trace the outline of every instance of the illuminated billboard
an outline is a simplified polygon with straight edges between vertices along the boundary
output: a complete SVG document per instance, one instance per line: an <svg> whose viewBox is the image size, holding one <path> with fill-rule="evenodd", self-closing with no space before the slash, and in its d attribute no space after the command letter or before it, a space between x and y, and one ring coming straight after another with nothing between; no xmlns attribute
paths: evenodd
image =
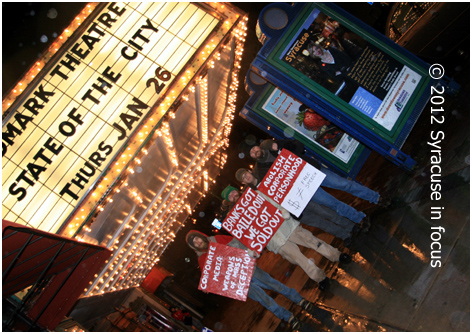
<svg viewBox="0 0 472 334"><path fill-rule="evenodd" d="M348 164L359 146L360 143L322 117L312 109L304 109L302 104L291 97L279 89L274 87L271 93L261 107L262 110L271 114L286 125L295 130L309 140L314 142L314 146L344 163Z"/></svg>
<svg viewBox="0 0 472 334"><path fill-rule="evenodd" d="M293 37L279 58L284 62L295 68L313 82L323 87L387 130L392 130L419 84L422 78L420 74L397 60L387 52L368 42L316 8Z"/></svg>
<svg viewBox="0 0 472 334"><path fill-rule="evenodd" d="M314 153L319 160L340 172L350 176L355 176L370 152L365 146L337 126L319 114L319 110L310 108L288 94L284 91L268 82L258 86L254 81L255 75L248 75L245 80L253 90L250 98L241 112L241 116L265 131L270 131L271 135L277 138L294 138L304 143L305 147Z"/></svg>
<svg viewBox="0 0 472 334"><path fill-rule="evenodd" d="M220 14L196 3L100 3L46 66L42 64L41 72L15 100L4 114L2 130L2 210L4 219L57 233L73 213L80 220L76 225L80 225L97 205L126 167L129 162L141 148L142 143L193 79L234 22L236 15L223 22ZM83 213L74 212L81 204Z"/></svg>
<svg viewBox="0 0 472 334"><path fill-rule="evenodd" d="M430 77L424 65L411 57L407 57L353 23L328 6L313 3L305 5L301 14L271 50L266 60L297 83L301 84L321 98L373 132L373 134L401 147L404 138L400 138L405 125L413 117L419 102L429 90Z"/></svg>

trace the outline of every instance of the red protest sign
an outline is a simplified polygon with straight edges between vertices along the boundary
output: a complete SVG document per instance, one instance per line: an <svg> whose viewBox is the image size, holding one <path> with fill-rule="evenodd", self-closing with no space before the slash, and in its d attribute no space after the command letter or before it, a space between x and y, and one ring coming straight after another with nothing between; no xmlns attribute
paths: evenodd
<svg viewBox="0 0 472 334"><path fill-rule="evenodd" d="M301 158L284 148L274 162L264 178L257 188L265 194L291 213L298 217L302 212L318 188L325 177L324 173L307 163Z"/></svg>
<svg viewBox="0 0 472 334"><path fill-rule="evenodd" d="M264 249L267 244L283 222L284 220L280 211L273 205L253 189L247 188L238 201L223 221L222 226L248 248L259 253Z"/></svg>
<svg viewBox="0 0 472 334"><path fill-rule="evenodd" d="M205 292L213 293L234 299L246 301L249 288L255 266L255 259L249 256L245 250L240 249L216 243L211 242L209 248L204 266L202 269L202 274L199 285L199 289Z"/></svg>
<svg viewBox="0 0 472 334"><path fill-rule="evenodd" d="M289 193L293 185L293 181L297 179L304 166L306 163L303 159L285 149L282 150L262 181L257 189L271 197L276 203L281 204L286 195Z"/></svg>

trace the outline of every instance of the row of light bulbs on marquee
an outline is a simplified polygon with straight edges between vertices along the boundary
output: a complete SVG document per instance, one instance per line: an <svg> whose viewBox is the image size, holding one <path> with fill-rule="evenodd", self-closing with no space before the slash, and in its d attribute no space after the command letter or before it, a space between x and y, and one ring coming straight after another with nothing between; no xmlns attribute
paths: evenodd
<svg viewBox="0 0 472 334"><path fill-rule="evenodd" d="M233 113L235 109L234 104L236 99L236 93L238 85L238 72L240 68L243 51L243 43L245 42L247 17L243 17L232 31L232 35L236 38L236 52L233 75L233 80L230 89L232 98L229 102L232 107L229 107ZM134 162L131 153L127 155L123 154L121 160L116 162L116 169L109 171L110 176L117 175L122 179L126 179L126 174L129 174L128 168L133 169ZM160 112L167 118L174 118L176 114L168 110L175 101L176 96L173 95L173 90L164 99L160 106ZM221 55L218 49L212 52L208 45L215 46L213 38L204 48L204 54L213 57L204 64L207 71L210 66L211 61L219 59ZM111 190L106 191L102 190L92 194L95 198L99 198L99 203L107 203L109 197L113 195ZM195 87L204 78L200 77L188 86L189 90L178 96L184 101L188 99L189 94L195 92ZM75 223L73 227L84 226L84 223L90 224L86 214L81 215L80 212L74 216ZM74 230L70 230L69 236L76 237ZM183 76L189 75L189 70L184 72ZM119 187L122 184L115 184L115 188ZM230 128L225 132L230 134ZM228 48L224 44L223 49ZM130 151L129 147L124 151ZM169 95L173 96L171 101ZM143 142L143 137L139 140ZM141 153L137 153L138 158ZM146 130L144 133L149 134ZM170 102L165 103L166 100ZM198 62L198 57L196 61Z"/></svg>
<svg viewBox="0 0 472 334"><path fill-rule="evenodd" d="M121 180L121 181L103 188L99 184L92 196L98 203L99 211L104 206L100 203L106 203L113 194L112 188L118 188L133 168L135 162L129 146L124 153L116 163L115 169L111 169L108 173L110 180ZM76 213L72 219L74 222L66 233L70 237L76 237L78 230L85 228L85 224L90 224L92 219L93 212L97 213L94 206L86 205L86 211L83 207ZM236 48L239 52L235 57L235 71L239 70L243 51L242 45L245 41L247 17L240 19L238 24L231 32L236 41ZM159 108L159 114L165 115L165 119L170 119L175 117L175 113L168 109L175 103L180 104L176 100L175 91L171 90L165 97ZM219 59L221 55L219 50L211 51L212 49L208 46L217 47L213 39L204 47L205 55L211 56L211 59L204 64L207 71L210 66L210 61ZM150 141L144 143L144 137L149 133L146 124L140 132L144 134L139 141L144 144L144 150L138 150L135 154L138 159L143 155L147 154L146 149L151 144ZM183 101L188 100L188 95L195 91L195 87L202 79L202 77L194 79L193 83L188 85L188 89L178 96ZM233 73L233 82L231 89L236 95L237 85L237 73ZM192 68L201 62L200 58L196 58L190 67ZM196 70L186 70L182 76L193 74ZM111 182L105 177L102 182L108 185ZM227 46L223 44L222 49L226 49ZM232 107L233 112L236 107ZM169 99L171 94L172 100ZM234 97L232 101L236 101ZM165 120L161 123L167 122Z"/></svg>
<svg viewBox="0 0 472 334"><path fill-rule="evenodd" d="M228 108L220 131L208 143L208 123L203 124L203 145L211 144L205 149L203 149L191 166L192 172L180 176L174 175L169 181L163 193L168 195L161 195L146 216L138 220L134 216L129 222L123 235L129 235L128 240L115 240L112 247L113 254L101 274L96 274L97 278L86 291L86 295L90 296L140 285L154 265L158 263L160 257L168 245L174 241L175 235L183 225L179 220L184 221L190 212L191 206L187 201L188 197L197 184L207 172L204 168L209 159L219 151L226 149L229 145L229 136L235 112L236 93L238 88L238 74L241 64L247 17L239 22L239 26L232 33L236 38L235 59L231 85L229 89ZM179 165L168 121L163 121L156 132L164 142L174 166L178 169ZM207 122L208 114L208 83L206 78L201 77L196 80L195 84L188 87L188 93L181 97L183 101L188 101L188 94L195 91L195 85L200 84L202 99L202 121ZM217 51L207 63L207 68L212 68L222 55ZM142 157L136 157L132 162L126 165L126 170L130 171L141 163ZM130 190L133 199L137 205L142 205L143 200L136 191ZM104 203L112 201L112 197L119 189L108 192L108 197ZM223 153L220 160L220 169L226 163L227 155ZM175 118L175 113L168 114L170 119ZM82 231L90 231L90 227L85 227ZM159 106L168 107L165 101ZM217 182L209 177L210 184ZM103 205L99 208L103 212ZM180 214L184 215L178 220ZM127 233L130 228L132 233ZM144 155L148 153L143 151Z"/></svg>
<svg viewBox="0 0 472 334"><path fill-rule="evenodd" d="M151 236L154 236L154 240L150 240L143 243L142 240L146 240L149 236L149 233L143 237L144 228L146 232L152 231L148 223L147 229L142 222L135 230L136 235L131 237L129 242L125 246L129 248L114 246L114 252L120 250L118 255L112 265L109 266L109 271L104 274L105 279L101 278L99 281L102 285L102 290L99 286L95 286L95 290L99 293L110 291L114 291L123 287L123 282L118 286L110 286L111 282L118 277L124 280L134 272L140 275L135 275L135 279L141 280L148 274L141 271L151 268L158 262L160 255L165 248L162 248L160 253L156 255L156 251L162 247L164 241L166 246L170 242L175 238L175 233L170 228L172 224L166 229L161 226L161 230L158 236L155 230L151 232ZM131 271L127 270L122 270L124 266L121 261L123 253L128 253L134 265ZM143 248L154 243L157 238L158 248L142 250ZM177 216L184 208L179 211L174 210L174 214L170 221L175 222ZM161 210L164 216L170 212L168 210L164 211ZM140 238L139 244L131 243ZM134 253L128 252L131 247ZM166 220L159 217L158 221ZM186 199L188 194L184 194ZM133 219L136 224L137 219ZM143 245L138 248L138 244ZM126 275L124 278L122 275Z"/></svg>
<svg viewBox="0 0 472 334"><path fill-rule="evenodd" d="M203 78L194 79L195 71L186 70L179 79L184 87L191 86L180 96L173 90L166 93L166 97L159 104L161 115L165 115L169 119L175 118L175 113L168 110L177 100L188 101L190 93L195 91L195 87L198 83L204 91L202 95L204 105L202 118L204 122L203 143L210 145L193 164L193 174L177 177L175 183L169 182L167 190L169 195L165 198L159 197L159 202L154 204L154 209L148 212L153 218L145 225L134 217L127 224L126 229L132 232L130 239L125 243L115 239L112 246L113 256L107 263L107 267L100 277L87 291L91 295L139 285L159 259L168 244L173 241L178 230L182 225L177 221L178 215L186 211L185 219L191 212L191 206L185 201L203 175L206 162L219 151L226 149L229 145L229 136L235 111L236 92L238 85L238 73L240 68L247 27L246 23L249 18L243 17L231 32L236 41L234 68L228 101L229 105L221 132L216 133L210 144L208 141L208 84L200 82ZM149 133L153 133L153 128L144 125L139 134L139 142L145 144L139 153L133 153L130 147L124 149L123 153L113 167L120 176L110 188L106 189L100 183L91 196L100 198L96 210L95 216L91 218L89 214L82 208L69 227L73 237L80 241L84 241L83 234L91 231L90 226L98 214L103 211L107 203L112 203L114 194L119 193L122 185L127 187L126 178L133 174L143 159L148 154L146 140L151 144ZM49 60L95 8L100 3L90 3L84 9L54 42L29 71L5 97L2 103L3 111L7 110L28 85L41 71ZM214 68L217 61L221 59L221 54L214 43L203 48L200 59L206 62L206 69ZM166 141L170 137L168 121L163 121L159 128L174 166L178 167L177 155L172 141ZM129 190L132 200L141 206L145 201L136 190ZM180 189L185 195L178 200L172 195L172 189ZM228 156L222 152L220 161L222 169ZM225 5L214 4L215 8L223 12ZM230 30L233 24L227 20L224 24ZM79 234L75 232L79 226L84 226ZM209 177L210 184L217 182ZM103 181L108 181L108 174ZM82 223L87 219L87 226ZM109 180L113 180L112 174Z"/></svg>
<svg viewBox="0 0 472 334"><path fill-rule="evenodd" d="M170 131L170 126L168 122L163 122L160 128L157 130L159 137L161 137L165 142L167 150L171 158L171 160L174 166L178 166L179 165L177 157L177 155ZM174 119L175 117L175 113L173 117Z"/></svg>
<svg viewBox="0 0 472 334"><path fill-rule="evenodd" d="M201 80L200 79L201 95L201 104L202 108L201 109L202 115L201 119L202 123L202 140L204 144L208 144L208 82L206 77Z"/></svg>

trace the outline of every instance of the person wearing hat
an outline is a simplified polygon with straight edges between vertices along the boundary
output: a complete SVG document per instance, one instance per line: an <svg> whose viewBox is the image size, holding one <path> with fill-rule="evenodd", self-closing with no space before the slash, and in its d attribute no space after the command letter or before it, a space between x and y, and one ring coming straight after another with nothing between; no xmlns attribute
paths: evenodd
<svg viewBox="0 0 472 334"><path fill-rule="evenodd" d="M249 157L259 163L268 164L272 165L275 160L282 149L284 148L302 158L309 163L315 167L320 168L321 166L319 162L306 154L306 150L304 145L299 141L294 139L290 139L280 140L275 141L267 139L263 141L258 145L256 144L250 146L250 149L246 148ZM278 145L274 147L274 143Z"/></svg>
<svg viewBox="0 0 472 334"><path fill-rule="evenodd" d="M320 309L310 302L302 297L296 290L287 286L275 279L269 274L256 265L254 271L251 281L248 293L248 297L259 303L271 312L278 318L288 322L289 326L294 330L300 329L300 320L293 315L293 313L276 303L274 299L269 296L264 290L265 289L280 293L294 303L300 306L308 312L316 316L320 316L320 320L331 320L322 312L327 312ZM198 256L198 261L201 271L204 267L210 242L214 242L241 249L249 250L244 245L235 238L231 236L223 235L208 236L200 231L192 230L186 234L186 241L189 247L193 249ZM248 253L251 255L255 253Z"/></svg>
<svg viewBox="0 0 472 334"><path fill-rule="evenodd" d="M265 162L261 160L262 161L256 161L254 165L253 170L254 173L262 178L268 172L272 165L272 162L270 161ZM253 142L249 143L246 141L244 141L239 144L239 151L241 152L246 156L251 159L251 151L253 147L256 147L256 151L258 147L259 147L257 143Z"/></svg>
<svg viewBox="0 0 472 334"><path fill-rule="evenodd" d="M313 249L328 259L333 262L349 263L351 259L349 255L341 252L337 249L315 236L309 231L301 226L299 221L293 218L289 212L277 203L257 189L255 191L278 209L280 210L284 219L283 223L275 233L266 246L267 250L280 255L291 263L300 266L310 278L318 283L319 289L323 291L328 289L329 285L329 280L326 276L323 270L318 267L312 260L307 258L300 250L298 246L302 246ZM237 170L237 177L241 177L242 169Z"/></svg>
<svg viewBox="0 0 472 334"><path fill-rule="evenodd" d="M350 220L339 215L334 211L311 200L307 205L301 216L298 219L301 224L318 228L325 232L343 240L344 246L349 247L352 241L352 236L358 232L357 224L355 224ZM229 185L221 194L222 198L234 205L241 196L242 192L236 188ZM246 169L239 174L243 174Z"/></svg>
<svg viewBox="0 0 472 334"><path fill-rule="evenodd" d="M266 139L259 146L255 145L250 149L250 157L259 162L269 163L273 163L283 148L287 149L318 169L322 171L326 176L318 189L313 196L311 200L317 203L325 206L333 210L338 214L350 220L355 223L359 224L364 220L364 225L370 225L369 218L362 212L358 211L349 205L339 200L324 190L323 187L344 191L352 195L368 201L368 202L385 206L390 205L390 200L386 198L382 198L379 193L372 190L367 187L339 175L322 166L317 160L305 154L305 149L302 143L294 139L278 140ZM266 175L260 175L261 180Z"/></svg>
<svg viewBox="0 0 472 334"><path fill-rule="evenodd" d="M240 193L238 189L230 185L229 185L222 191L221 196L222 198L232 203L236 203L240 196Z"/></svg>

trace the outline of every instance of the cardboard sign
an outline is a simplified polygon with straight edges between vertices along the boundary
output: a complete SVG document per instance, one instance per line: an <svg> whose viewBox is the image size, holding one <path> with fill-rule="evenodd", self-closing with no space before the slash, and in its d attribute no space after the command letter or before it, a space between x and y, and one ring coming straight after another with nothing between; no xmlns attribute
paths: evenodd
<svg viewBox="0 0 472 334"><path fill-rule="evenodd" d="M299 217L325 177L325 174L306 162L301 158L287 150L283 149L258 187L258 190L265 194L291 213Z"/></svg>
<svg viewBox="0 0 472 334"><path fill-rule="evenodd" d="M205 264L203 268L199 286L199 290L216 294L238 300L246 301L249 288L255 266L255 259L249 256L245 250L240 249L216 243L211 242L209 248Z"/></svg>
<svg viewBox="0 0 472 334"><path fill-rule="evenodd" d="M223 227L241 242L250 249L260 253L265 247L280 226L284 220L281 212L273 205L253 189L247 188L238 201L229 213L223 222Z"/></svg>

